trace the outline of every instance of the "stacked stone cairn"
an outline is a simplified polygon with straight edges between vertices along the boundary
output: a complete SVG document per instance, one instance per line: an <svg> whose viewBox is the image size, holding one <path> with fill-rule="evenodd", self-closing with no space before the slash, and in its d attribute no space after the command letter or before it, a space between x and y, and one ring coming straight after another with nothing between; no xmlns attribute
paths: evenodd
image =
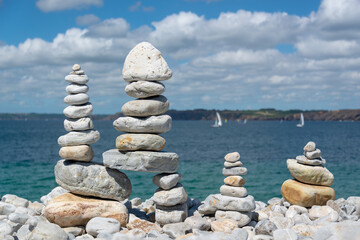
<svg viewBox="0 0 360 240"><path fill-rule="evenodd" d="M311 207L314 205L325 205L328 200L335 200L335 191L330 186L333 184L334 178L333 174L323 165L327 162L321 156L321 152L313 141L308 142L304 148L304 155L297 156L296 159L287 159L287 167L291 174L295 179L286 180L282 185L281 192L285 200L292 204L299 205L305 207Z"/></svg>
<svg viewBox="0 0 360 240"><path fill-rule="evenodd" d="M124 65L122 74L124 79L128 84L125 89L126 94L137 99L128 102L123 105L121 110L125 117L120 117L114 121L113 125L115 129L121 132L126 132L117 137L115 144L116 148L103 153L103 159L105 166L115 169L123 170L161 173L153 177L153 183L159 187L153 197L156 206L155 215L155 221L161 225L171 223L183 222L187 216L188 210L186 202L187 198L187 194L184 188L179 182L181 178L181 174L177 173L178 165L178 154L160 151L165 147L166 140L159 135L168 131L171 129L172 120L170 116L164 114L169 108L169 103L166 97L161 95L165 90L165 86L158 81L164 81L171 78L172 72L161 54L161 52L148 42L142 42L135 46L130 52L126 58Z"/></svg>
<svg viewBox="0 0 360 240"><path fill-rule="evenodd" d="M102 165L90 162L94 156L94 152L90 145L96 142L100 139L100 133L95 130L90 116L93 110L92 104L88 102L90 97L86 94L89 88L86 84L89 80L88 76L81 69L80 65L76 64L72 67L73 72L66 76L65 80L70 83L65 89L69 95L65 97L64 102L70 106L66 107L63 112L67 118L64 122L65 129L68 133L58 138L58 143L61 147L59 154L63 159L57 162L55 169L56 182L60 185L59 191L63 194L55 194L58 196L46 202L46 207L44 211L44 215L49 221L57 224L62 227L85 226L89 220L95 217L108 217L116 219L122 226L126 226L128 218L128 211L124 204L119 202L128 198L131 193L131 185L130 181L125 174L117 170L107 168Z"/></svg>
<svg viewBox="0 0 360 240"><path fill-rule="evenodd" d="M252 216L252 211L256 209L254 197L248 194L246 188L244 187L245 180L242 176L247 175L247 169L245 168L240 160L240 155L237 151L226 155L225 158L224 167L222 172L225 177L224 182L225 184L220 187L220 194L216 194L210 195L205 199L204 204L200 206L198 210L200 214L212 216L215 215L216 221L211 222L211 229L216 232L218 227L225 224L234 226L232 228L242 227L250 223Z"/></svg>

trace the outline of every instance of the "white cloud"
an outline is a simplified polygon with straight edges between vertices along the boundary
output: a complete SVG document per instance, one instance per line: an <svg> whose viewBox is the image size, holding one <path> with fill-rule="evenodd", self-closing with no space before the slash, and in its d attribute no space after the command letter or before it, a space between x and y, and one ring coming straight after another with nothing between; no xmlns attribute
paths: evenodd
<svg viewBox="0 0 360 240"><path fill-rule="evenodd" d="M103 4L103 0L37 0L36 5L41 11L46 12L59 11L73 9L80 9L87 8L91 6L102 6Z"/></svg>
<svg viewBox="0 0 360 240"><path fill-rule="evenodd" d="M121 18L117 18L115 19L111 18L103 21L99 23L89 26L89 30L88 34L89 36L98 37L103 38L101 37L108 38L117 38L126 36L126 35L129 31L130 26L129 25L125 20Z"/></svg>
<svg viewBox="0 0 360 240"><path fill-rule="evenodd" d="M152 6L144 6L141 1L137 1L134 5L130 6L129 9L131 12L140 11L147 12L151 12L155 10L156 9Z"/></svg>
<svg viewBox="0 0 360 240"><path fill-rule="evenodd" d="M85 26L94 24L99 22L100 20L100 18L95 15L91 14L86 14L88 15L78 16L76 19L76 24L81 26Z"/></svg>

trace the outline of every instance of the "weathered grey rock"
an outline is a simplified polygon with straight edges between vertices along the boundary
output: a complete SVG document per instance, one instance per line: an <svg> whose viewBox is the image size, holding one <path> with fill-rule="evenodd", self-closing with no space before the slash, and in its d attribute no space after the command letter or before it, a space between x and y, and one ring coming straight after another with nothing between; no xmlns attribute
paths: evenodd
<svg viewBox="0 0 360 240"><path fill-rule="evenodd" d="M157 186L163 189L167 190L177 185L177 183L181 180L182 176L180 173L169 173L171 174L165 173L161 173L156 175L153 177L153 183Z"/></svg>
<svg viewBox="0 0 360 240"><path fill-rule="evenodd" d="M316 148L316 144L314 142L310 141L305 145L305 146L303 150L306 152L310 152L315 150Z"/></svg>
<svg viewBox="0 0 360 240"><path fill-rule="evenodd" d="M239 187L243 186L245 183L245 179L243 177L239 176L229 176L225 178L224 181L225 184L230 186Z"/></svg>
<svg viewBox="0 0 360 240"><path fill-rule="evenodd" d="M160 152L143 151L127 152L122 152L116 149L112 149L107 151L103 153L103 161L105 166L111 168L121 170L137 171L146 172L159 172L172 173L177 171L178 165L178 156L176 153Z"/></svg>
<svg viewBox="0 0 360 240"><path fill-rule="evenodd" d="M19 230L17 231L16 236L19 240L25 240L27 235L31 233L30 232L35 228L27 224L22 226L21 226Z"/></svg>
<svg viewBox="0 0 360 240"><path fill-rule="evenodd" d="M165 96L161 95L144 99L138 99L130 101L126 103L122 106L121 111L124 115L128 116L141 117L146 117L154 115L160 115L164 113L168 110L170 105L169 102Z"/></svg>
<svg viewBox="0 0 360 240"><path fill-rule="evenodd" d="M112 233L119 232L120 230L120 222L115 219L111 218L95 217L96 218L92 218L86 225L86 232L91 235L95 237L102 231L105 232L112 234Z"/></svg>
<svg viewBox="0 0 360 240"><path fill-rule="evenodd" d="M80 131L89 130L94 128L92 120L88 117L84 117L86 118L74 119L65 119L64 122L64 127L66 131Z"/></svg>
<svg viewBox="0 0 360 240"><path fill-rule="evenodd" d="M192 228L191 229L191 225L188 224L183 222L178 222L180 223L175 223L167 224L163 227L163 231L172 238L176 238L184 235L191 232Z"/></svg>
<svg viewBox="0 0 360 240"><path fill-rule="evenodd" d="M63 228L64 231L69 234L69 233L75 236L75 237L81 235L82 235L86 232L85 231L84 227L80 226L82 227L69 227Z"/></svg>
<svg viewBox="0 0 360 240"><path fill-rule="evenodd" d="M233 153L229 153L223 158L228 162L233 163L238 161L240 158L240 154L237 152L231 152Z"/></svg>
<svg viewBox="0 0 360 240"><path fill-rule="evenodd" d="M343 222L335 223L328 224L322 227L317 231L315 233L313 239L316 240L325 240L350 239L360 239L360 222L346 221Z"/></svg>
<svg viewBox="0 0 360 240"><path fill-rule="evenodd" d="M92 235L88 234L84 234L84 235L79 236L74 239L76 240L94 240L95 239Z"/></svg>
<svg viewBox="0 0 360 240"><path fill-rule="evenodd" d="M316 159L309 159L304 156L305 155L301 155L296 157L297 162L302 164L314 166L324 165L326 162L326 160L322 158Z"/></svg>
<svg viewBox="0 0 360 240"><path fill-rule="evenodd" d="M157 82L141 81L137 81L129 84L125 87L125 92L130 96L136 98L146 98L159 95L163 93L165 90L165 86L161 83Z"/></svg>
<svg viewBox="0 0 360 240"><path fill-rule="evenodd" d="M304 153L305 157L308 157L306 158L313 160L311 159L316 159L321 157L321 153L320 149L316 149L316 150L308 152L305 151Z"/></svg>
<svg viewBox="0 0 360 240"><path fill-rule="evenodd" d="M14 205L17 207L28 207L29 203L29 201L28 200L17 196L12 194L7 194L2 197L1 201L7 203Z"/></svg>
<svg viewBox="0 0 360 240"><path fill-rule="evenodd" d="M188 214L188 207L186 203L174 206L166 206L156 205L155 216L156 222L161 225L165 225L166 224L182 222L187 218Z"/></svg>
<svg viewBox="0 0 360 240"><path fill-rule="evenodd" d="M106 168L104 166L92 163L75 162L67 160L59 160L55 167L55 173L56 181L59 185L73 193L88 196L93 196L103 198L113 199L121 201L129 197L131 193L131 183L127 176L123 173L116 170Z"/></svg>
<svg viewBox="0 0 360 240"><path fill-rule="evenodd" d="M237 228L237 222L231 219L221 219L211 222L211 230L215 232L219 232L230 233L236 228Z"/></svg>
<svg viewBox="0 0 360 240"><path fill-rule="evenodd" d="M251 211L255 209L255 202L253 196L249 195L247 197L243 198L239 198L227 196L224 196L220 194L211 194L205 199L204 204L199 207L198 211L203 214L213 214L217 211L215 210L236 211L240 211L242 212L247 211Z"/></svg>
<svg viewBox="0 0 360 240"><path fill-rule="evenodd" d="M330 186L333 184L334 178L333 174L326 168L321 166L309 166L297 163L297 160L293 159L288 159L287 162L287 166L291 175L296 179L301 182L310 184L326 186Z"/></svg>
<svg viewBox="0 0 360 240"><path fill-rule="evenodd" d="M72 146L62 147L59 151L59 156L64 159L74 160L78 161L89 162L93 159L94 153L94 152L91 146L87 145L81 145L77 146Z"/></svg>
<svg viewBox="0 0 360 240"><path fill-rule="evenodd" d="M226 185L222 185L220 188L220 193L225 196L229 196L241 198L245 197L249 194L247 194L247 189L244 187L235 187Z"/></svg>
<svg viewBox="0 0 360 240"><path fill-rule="evenodd" d="M298 238L297 234L296 233L293 229L278 229L273 232L273 234L274 240L297 240Z"/></svg>
<svg viewBox="0 0 360 240"><path fill-rule="evenodd" d="M246 175L247 173L247 168L243 167L235 167L231 168L223 168L223 171L222 172L224 176L237 176Z"/></svg>
<svg viewBox="0 0 360 240"><path fill-rule="evenodd" d="M36 201L32 202L30 202L28 208L29 209L31 209L35 214L36 215L40 215L42 211L45 206L43 203L40 203Z"/></svg>
<svg viewBox="0 0 360 240"><path fill-rule="evenodd" d="M256 235L268 235L273 236L273 232L277 229L276 225L269 220L261 220L263 221L259 221L258 223L255 227L255 231Z"/></svg>
<svg viewBox="0 0 360 240"><path fill-rule="evenodd" d="M46 206L48 202L53 198L63 194L69 192L69 191L59 186L52 189L52 191L46 195L42 196L40 200L41 200Z"/></svg>
<svg viewBox="0 0 360 240"><path fill-rule="evenodd" d="M174 187L169 190L166 190L159 188L156 191L153 197L154 202L158 205L165 206L172 206L184 203L186 202L188 196L183 186L179 183Z"/></svg>
<svg viewBox="0 0 360 240"><path fill-rule="evenodd" d="M88 92L89 88L87 85L71 84L70 84L65 88L67 89L65 89L68 94L71 94L84 93Z"/></svg>
<svg viewBox="0 0 360 240"><path fill-rule="evenodd" d="M0 215L8 215L14 212L15 212L16 208L16 206L15 205L3 202L0 202Z"/></svg>
<svg viewBox="0 0 360 240"><path fill-rule="evenodd" d="M9 214L8 219L13 222L16 223L22 224L22 225L26 223L26 222L29 218L30 216L27 214L22 213L18 213L14 212L14 213Z"/></svg>
<svg viewBox="0 0 360 240"><path fill-rule="evenodd" d="M69 118L73 118L74 119L87 117L91 115L93 110L93 107L91 103L87 103L87 104L76 106L70 106L66 107L63 111L64 115Z"/></svg>
<svg viewBox="0 0 360 240"><path fill-rule="evenodd" d="M100 139L100 133L96 130L88 130L86 131L74 131L70 132L65 135L59 137L58 140L58 144L63 147L69 146L88 145L92 144L96 142Z"/></svg>
<svg viewBox="0 0 360 240"><path fill-rule="evenodd" d="M44 222L39 222L33 231L27 236L27 240L42 240L49 239L64 240L68 240L68 236L66 232L57 225L55 224Z"/></svg>
<svg viewBox="0 0 360 240"><path fill-rule="evenodd" d="M82 75L70 74L65 77L65 80L70 83L81 84L86 84L89 80L88 76L86 75Z"/></svg>
<svg viewBox="0 0 360 240"><path fill-rule="evenodd" d="M242 227L246 225L251 222L252 217L252 213L251 211L245 212L231 211L227 211L217 210L215 214L215 218L216 220L223 219L231 219L237 222L238 223L237 227Z"/></svg>
<svg viewBox="0 0 360 240"><path fill-rule="evenodd" d="M89 100L89 96L85 93L76 93L78 94L73 94L69 95L64 98L64 103L68 104L69 105L81 105L87 103Z"/></svg>
<svg viewBox="0 0 360 240"><path fill-rule="evenodd" d="M141 80L151 81L155 81L166 80L172 77L172 72L168 66L166 62L162 56L160 51L151 44L147 42L141 42L132 49L127 56L125 60L123 69L122 73L124 80L129 82Z"/></svg>
<svg viewBox="0 0 360 240"><path fill-rule="evenodd" d="M73 71L68 74L70 75L83 75L86 73L82 70L76 70L78 71Z"/></svg>
<svg viewBox="0 0 360 240"><path fill-rule="evenodd" d="M156 223L154 223L144 220L138 218L132 219L131 215L130 213L129 223L125 226L130 230L137 229L144 231L146 234L153 230L155 230L161 232L162 230L160 226Z"/></svg>
<svg viewBox="0 0 360 240"><path fill-rule="evenodd" d="M128 133L120 135L116 139L116 148L120 150L121 151L135 151L139 150L152 151L160 151L165 147L166 141L164 138L158 135L154 134L129 133Z"/></svg>
<svg viewBox="0 0 360 240"><path fill-rule="evenodd" d="M81 68L82 67L78 64L74 64L72 67L72 70L75 71L79 71Z"/></svg>
<svg viewBox="0 0 360 240"><path fill-rule="evenodd" d="M288 209L284 206L277 205L273 205L272 207L271 205L271 211L275 212L280 213L283 215L285 215L287 210Z"/></svg>
<svg viewBox="0 0 360 240"><path fill-rule="evenodd" d="M312 220L318 219L331 214L332 213L336 211L329 206L318 206L314 205L316 206L312 206L310 210L309 208L309 218Z"/></svg>
<svg viewBox="0 0 360 240"><path fill-rule="evenodd" d="M281 216L274 216L269 218L270 221L275 224L278 229L287 229L291 228L294 224L294 220L291 218L289 218Z"/></svg>
<svg viewBox="0 0 360 240"><path fill-rule="evenodd" d="M12 229L11 225L4 221L0 221L0 239L2 236L11 235L13 232L13 227Z"/></svg>
<svg viewBox="0 0 360 240"><path fill-rule="evenodd" d="M113 122L113 125L116 130L124 132L139 133L157 133L159 134L164 133L170 130L172 125L172 120L170 116L168 115L160 115L158 116L152 116L144 118L126 117L121 117L117 119Z"/></svg>
<svg viewBox="0 0 360 240"><path fill-rule="evenodd" d="M199 216L193 216L186 218L184 222L191 226L191 229L196 229L206 231L210 229L210 222L206 220L206 219Z"/></svg>
<svg viewBox="0 0 360 240"><path fill-rule="evenodd" d="M229 162L225 161L224 163L224 167L227 168L240 167L244 166L243 165L241 161L232 162Z"/></svg>

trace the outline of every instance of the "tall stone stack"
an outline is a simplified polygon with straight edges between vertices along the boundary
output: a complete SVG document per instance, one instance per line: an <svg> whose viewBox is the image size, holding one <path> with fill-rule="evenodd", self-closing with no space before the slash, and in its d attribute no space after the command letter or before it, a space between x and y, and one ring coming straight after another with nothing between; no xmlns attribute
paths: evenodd
<svg viewBox="0 0 360 240"><path fill-rule="evenodd" d="M137 99L128 102L123 105L121 110L125 117L121 117L115 120L113 124L115 129L121 132L125 132L116 138L116 148L103 153L103 157L104 165L110 168L133 171L152 172L161 173L153 177L153 181L159 188L153 198L156 205L155 219L160 225L184 221L187 216L187 206L185 203L187 196L186 191L180 183L181 175L176 172L178 168L178 156L176 153L164 152L162 150L165 146L166 140L158 134L165 133L171 129L172 120L170 116L164 114L169 108L169 103L166 97L161 95L165 90L165 86L159 81L164 81L171 78L172 72L163 58L160 51L147 42L142 42L135 46L130 52L126 58L124 65L122 74L124 79L128 84L125 89L126 94Z"/></svg>
<svg viewBox="0 0 360 240"><path fill-rule="evenodd" d="M287 164L288 170L295 179L286 180L282 185L281 192L285 200L292 204L299 205L305 207L311 207L314 205L325 205L328 200L335 199L335 191L330 186L333 184L334 178L333 174L323 165L327 162L322 158L320 149L316 149L316 143L309 141L304 148L304 155L297 156L296 159L288 159Z"/></svg>

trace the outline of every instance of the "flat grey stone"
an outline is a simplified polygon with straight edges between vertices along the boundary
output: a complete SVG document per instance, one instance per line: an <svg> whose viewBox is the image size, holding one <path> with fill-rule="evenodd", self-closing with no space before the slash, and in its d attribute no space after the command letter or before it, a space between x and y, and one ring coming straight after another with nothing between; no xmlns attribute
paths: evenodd
<svg viewBox="0 0 360 240"><path fill-rule="evenodd" d="M72 75L83 75L86 73L82 70L76 70L78 71L73 71L68 74Z"/></svg>
<svg viewBox="0 0 360 240"><path fill-rule="evenodd" d="M172 72L168 66L166 62L162 56L160 51L151 44L147 42L141 42L132 49L127 56L125 60L123 69L122 73L124 80L129 82L141 80L151 81L155 81L166 80L172 77Z"/></svg>
<svg viewBox="0 0 360 240"><path fill-rule="evenodd" d="M81 68L82 67L78 64L74 64L72 67L72 70L75 71L79 71Z"/></svg>
<svg viewBox="0 0 360 240"><path fill-rule="evenodd" d="M154 134L129 133L126 133L121 135L116 138L116 148L120 150L121 151L135 151L139 150L152 151L160 151L165 147L166 141L164 138L158 135Z"/></svg>
<svg viewBox="0 0 360 240"><path fill-rule="evenodd" d="M223 168L223 171L222 172L224 176L239 176L246 175L247 173L247 168L243 167L235 167L231 168Z"/></svg>
<svg viewBox="0 0 360 240"><path fill-rule="evenodd" d="M310 152L315 150L316 148L316 144L314 142L310 141L305 145L306 146L302 149L306 152Z"/></svg>
<svg viewBox="0 0 360 240"><path fill-rule="evenodd" d="M1 201L7 203L14 205L17 207L28 207L29 203L29 201L28 200L17 196L12 194L4 194L6 195L2 196Z"/></svg>
<svg viewBox="0 0 360 240"><path fill-rule="evenodd" d="M192 229L196 229L204 231L208 231L210 228L210 222L205 218L203 218L199 216L192 216L187 218L186 218L184 222L190 225Z"/></svg>
<svg viewBox="0 0 360 240"><path fill-rule="evenodd" d="M155 215L155 219L158 224L163 225L173 223L183 222L187 217L188 215L188 207L186 203L174 206L166 206L156 205Z"/></svg>
<svg viewBox="0 0 360 240"><path fill-rule="evenodd" d="M112 234L120 231L120 222L117 220L112 218L96 217L94 218L92 218L86 225L86 232L91 235L95 237L101 232L106 232Z"/></svg>
<svg viewBox="0 0 360 240"><path fill-rule="evenodd" d="M81 84L86 84L89 80L88 76L86 75L82 75L70 74L65 77L65 80L70 83Z"/></svg>
<svg viewBox="0 0 360 240"><path fill-rule="evenodd" d="M15 205L3 202L0 202L0 215L8 215L14 212L15 212L16 208L16 206Z"/></svg>
<svg viewBox="0 0 360 240"><path fill-rule="evenodd" d="M122 106L121 111L124 115L128 116L139 117L146 117L156 115L160 115L166 112L169 108L169 102L165 96L161 95L144 99L138 99L130 101L126 103Z"/></svg>
<svg viewBox="0 0 360 240"><path fill-rule="evenodd" d="M321 157L321 151L320 149L316 149L316 150L308 152L304 152L305 157L307 157L309 159L316 159Z"/></svg>
<svg viewBox="0 0 360 240"><path fill-rule="evenodd" d="M258 235L266 235L273 236L273 232L277 229L276 225L269 220L260 220L255 227L255 234Z"/></svg>
<svg viewBox="0 0 360 240"><path fill-rule="evenodd" d="M180 223L176 223L166 224L163 228L163 232L167 234L172 238L176 238L188 234L186 233L190 233L192 229L192 226L188 224L183 222L178 222Z"/></svg>
<svg viewBox="0 0 360 240"><path fill-rule="evenodd" d="M227 168L240 167L244 166L243 165L241 161L231 162L225 161L224 163L224 167Z"/></svg>
<svg viewBox="0 0 360 240"><path fill-rule="evenodd" d="M26 222L29 218L30 216L27 214L22 213L18 213L14 212L15 213L11 213L8 217L9 220L15 223L18 223L22 225L26 223Z"/></svg>
<svg viewBox="0 0 360 240"><path fill-rule="evenodd" d="M117 119L113 122L113 125L115 129L122 132L141 133L157 133L159 134L167 132L171 129L172 124L172 120L170 116L168 115L160 115L158 116L152 116L144 118L128 117L121 117Z"/></svg>
<svg viewBox="0 0 360 240"><path fill-rule="evenodd" d="M25 240L27 235L35 228L29 225L30 224L26 224L22 226L21 226L19 230L17 231L16 236L19 240Z"/></svg>
<svg viewBox="0 0 360 240"><path fill-rule="evenodd" d="M68 240L68 236L66 232L58 226L58 225L46 222L39 222L35 228L27 237L27 239L32 240L55 239L58 240Z"/></svg>
<svg viewBox="0 0 360 240"><path fill-rule="evenodd" d="M228 162L235 162L239 160L240 158L240 154L237 152L231 152L233 153L229 153L223 158Z"/></svg>
<svg viewBox="0 0 360 240"><path fill-rule="evenodd" d="M93 107L91 103L88 103L84 105L74 106L70 106L66 107L63 111L64 115L69 118L73 118L74 119L87 117L91 115L93 110Z"/></svg>
<svg viewBox="0 0 360 240"><path fill-rule="evenodd" d="M127 95L128 95L135 98L146 98L156 96L162 94L165 90L165 86L161 83L157 82L141 81L137 81L129 84L125 87L125 91Z"/></svg>
<svg viewBox="0 0 360 240"><path fill-rule="evenodd" d="M0 237L7 235L11 235L13 233L13 229L10 224L9 224L5 221L0 221Z"/></svg>
<svg viewBox="0 0 360 240"><path fill-rule="evenodd" d="M81 105L87 103L89 100L89 96L85 93L76 93L78 94L73 94L69 95L64 98L64 103L68 104L69 105Z"/></svg>
<svg viewBox="0 0 360 240"><path fill-rule="evenodd" d="M129 152L122 152L117 149L113 149L107 151L103 153L103 159L104 165L110 168L121 170L137 171L146 172L159 172L172 173L177 171L178 167L178 156L176 153L162 152L141 151Z"/></svg>
<svg viewBox="0 0 360 240"><path fill-rule="evenodd" d="M179 183L177 185L169 190L165 190L160 188L157 189L153 197L154 202L159 205L166 206L172 206L180 204L185 203L188 197L188 196L183 186Z"/></svg>
<svg viewBox="0 0 360 240"><path fill-rule="evenodd" d="M222 185L220 188L220 192L222 195L236 197L240 198L245 197L248 195L247 190L245 187L237 187L225 185Z"/></svg>
<svg viewBox="0 0 360 240"><path fill-rule="evenodd" d="M87 145L93 144L93 143L97 142L100 138L100 134L98 131L94 130L88 130L86 131L76 131L70 132L65 135L59 137L58 140L58 144L63 147L68 146Z"/></svg>
<svg viewBox="0 0 360 240"><path fill-rule="evenodd" d="M90 130L94 128L92 120L88 117L84 117L86 118L74 119L65 119L64 122L64 127L66 131L79 131Z"/></svg>
<svg viewBox="0 0 360 240"><path fill-rule="evenodd" d="M297 163L303 164L307 165L316 166L324 165L326 162L326 160L320 157L319 159L309 159L304 156L304 155L300 155L296 157Z"/></svg>
<svg viewBox="0 0 360 240"><path fill-rule="evenodd" d="M292 229L278 229L273 232L273 234L274 240L297 240L298 238L297 233Z"/></svg>
<svg viewBox="0 0 360 240"><path fill-rule="evenodd" d="M246 225L251 221L252 217L252 212L250 211L245 212L231 211L227 211L217 210L215 213L215 218L216 220L223 219L231 219L237 222L238 222L238 227L242 227Z"/></svg>
<svg viewBox="0 0 360 240"><path fill-rule="evenodd" d="M84 93L88 92L89 88L88 86L84 84L85 85L74 84L70 84L65 88L67 89L65 89L68 94L71 94Z"/></svg>
<svg viewBox="0 0 360 240"><path fill-rule="evenodd" d="M161 188L166 190L171 188L177 185L177 183L181 180L182 176L180 173L169 173L171 174L165 173L160 173L162 174L155 175L153 178L153 183L157 186Z"/></svg>
<svg viewBox="0 0 360 240"><path fill-rule="evenodd" d="M123 173L116 170L106 168L104 166L93 163L76 162L67 160L59 160L55 167L55 172L56 182L62 187L73 193L81 195L98 197L108 199L112 199L121 201L129 197L131 193L131 183L127 176Z"/></svg>

